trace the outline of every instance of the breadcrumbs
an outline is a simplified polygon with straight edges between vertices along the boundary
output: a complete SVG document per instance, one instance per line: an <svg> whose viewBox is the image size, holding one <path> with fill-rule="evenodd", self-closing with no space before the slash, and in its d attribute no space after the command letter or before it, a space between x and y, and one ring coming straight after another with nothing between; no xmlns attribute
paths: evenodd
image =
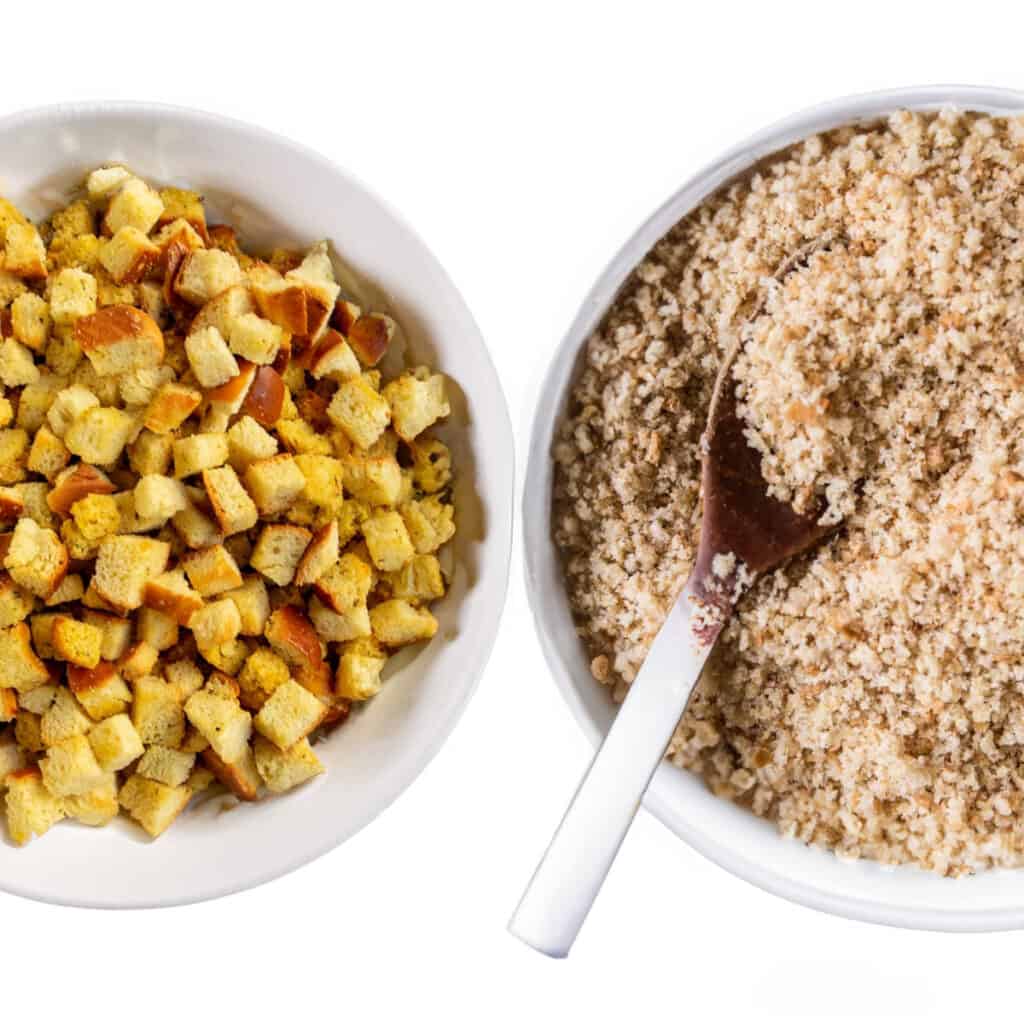
<svg viewBox="0 0 1024 1024"><path fill-rule="evenodd" d="M568 592L596 679L622 699L694 558L700 518L698 445L718 365L733 342L744 343L735 368L741 412L773 493L802 510L821 504L825 520L843 525L817 550L761 579L742 601L674 737L668 756L677 766L701 773L712 791L774 821L783 834L833 849L844 857L915 864L947 876L1024 863L1024 277L1024 122L946 110L936 114L896 113L886 123L846 128L804 141L700 206L659 242L636 270L591 340L555 448L555 540L563 555ZM809 246L812 253L775 281L776 270Z"/></svg>

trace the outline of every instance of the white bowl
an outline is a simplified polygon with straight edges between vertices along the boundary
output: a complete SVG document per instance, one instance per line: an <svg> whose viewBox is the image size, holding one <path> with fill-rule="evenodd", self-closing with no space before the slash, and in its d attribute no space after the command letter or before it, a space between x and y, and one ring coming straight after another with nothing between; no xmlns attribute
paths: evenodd
<svg viewBox="0 0 1024 1024"><path fill-rule="evenodd" d="M583 648L574 631L556 552L551 539L552 439L562 416L581 347L609 307L628 275L661 236L715 190L762 159L809 135L849 123L878 118L900 108L931 110L947 105L1000 114L1024 112L1024 93L958 85L886 91L840 99L801 112L754 135L692 178L642 225L620 250L589 293L540 386L530 444L523 503L526 582L541 643L552 672L574 714L595 746L610 726L614 710L607 691L592 680ZM826 852L780 838L773 825L713 795L696 776L665 763L660 767L644 800L645 806L695 849L725 869L766 890L813 908L867 921L907 927L964 931L983 931L1024 927L1024 871L991 871L963 880L947 880L912 867L886 868L870 862L847 863Z"/></svg>
<svg viewBox="0 0 1024 1024"><path fill-rule="evenodd" d="M206 195L212 214L240 227L243 240L258 246L331 240L342 261L393 314L405 331L411 353L447 373L453 385L453 416L442 434L454 450L458 528L453 588L437 608L440 634L413 658L404 656L382 693L316 749L328 772L292 794L248 806L218 797L187 811L161 839L151 843L127 821L96 830L63 823L22 850L0 840L0 887L17 894L53 902L98 907L139 907L199 901L260 884L303 864L339 844L372 820L411 783L440 747L467 704L492 648L506 593L511 542L514 449L507 406L490 357L469 310L442 267L410 227L361 183L313 152L258 128L194 111L150 105L88 104L51 107L0 119L0 192L34 215L45 215L91 168L113 159L157 182L197 188Z"/></svg>

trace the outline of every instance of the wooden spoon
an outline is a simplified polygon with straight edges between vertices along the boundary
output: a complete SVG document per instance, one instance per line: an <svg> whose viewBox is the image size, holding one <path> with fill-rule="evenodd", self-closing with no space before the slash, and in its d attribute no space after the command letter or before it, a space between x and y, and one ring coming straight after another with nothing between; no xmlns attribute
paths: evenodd
<svg viewBox="0 0 1024 1024"><path fill-rule="evenodd" d="M820 512L802 515L769 495L760 467L761 457L744 438L744 426L737 413L733 367L738 345L718 375L702 445L703 518L697 556L691 573L652 646L643 665L509 924L512 933L544 954L561 958L567 955L617 853L711 653L736 604L758 575L809 549L836 527L819 525Z"/></svg>

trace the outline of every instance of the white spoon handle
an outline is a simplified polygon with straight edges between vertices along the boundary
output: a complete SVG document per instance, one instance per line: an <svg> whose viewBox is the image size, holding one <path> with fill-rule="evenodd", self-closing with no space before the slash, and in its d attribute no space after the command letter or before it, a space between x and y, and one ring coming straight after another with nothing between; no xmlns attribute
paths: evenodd
<svg viewBox="0 0 1024 1024"><path fill-rule="evenodd" d="M509 930L528 945L551 957L566 957L593 903L637 811L647 787L662 758L714 644L698 644L689 628L694 611L688 587L674 604L645 661L510 922Z"/></svg>

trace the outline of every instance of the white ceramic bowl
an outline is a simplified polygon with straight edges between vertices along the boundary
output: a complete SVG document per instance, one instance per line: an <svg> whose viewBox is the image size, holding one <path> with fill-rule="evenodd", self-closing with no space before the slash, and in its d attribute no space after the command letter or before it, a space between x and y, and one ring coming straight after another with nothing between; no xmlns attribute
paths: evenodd
<svg viewBox="0 0 1024 1024"><path fill-rule="evenodd" d="M595 746L607 730L615 712L607 691L592 680L584 650L575 634L550 530L552 467L550 452L554 431L562 416L582 345L606 311L630 272L668 229L723 184L764 158L804 137L848 123L879 118L899 108L930 110L947 105L1001 114L1024 112L1024 93L965 86L942 86L881 92L839 99L797 114L754 135L692 178L642 225L617 254L592 289L560 347L540 387L530 445L523 502L526 579L537 628L549 666L575 716ZM697 777L665 763L659 769L645 798L644 805L685 841L720 866L770 892L817 909L868 921L908 927L964 931L982 931L1024 927L1024 871L993 871L962 880L943 879L914 868L887 869L872 863L844 863L831 854L780 838L773 826L711 794Z"/></svg>
<svg viewBox="0 0 1024 1024"><path fill-rule="evenodd" d="M330 239L344 264L402 325L411 354L450 374L453 415L442 434L454 450L459 529L452 589L436 609L441 627L438 637L412 658L405 656L380 695L316 749L328 772L294 793L258 804L237 805L222 813L230 798L216 798L186 812L160 840L151 843L127 821L97 830L64 823L21 850L0 839L0 887L13 893L59 903L101 907L138 907L192 902L226 894L270 880L328 851L367 824L408 786L442 745L470 698L495 639L506 592L511 539L514 450L506 403L487 349L465 303L441 266L409 226L360 182L311 151L255 127L193 111L149 105L94 104L46 108L0 119L0 192L34 215L43 215L93 167L114 159L156 182L193 187L205 193L212 215L238 225L245 241L258 247Z"/></svg>

